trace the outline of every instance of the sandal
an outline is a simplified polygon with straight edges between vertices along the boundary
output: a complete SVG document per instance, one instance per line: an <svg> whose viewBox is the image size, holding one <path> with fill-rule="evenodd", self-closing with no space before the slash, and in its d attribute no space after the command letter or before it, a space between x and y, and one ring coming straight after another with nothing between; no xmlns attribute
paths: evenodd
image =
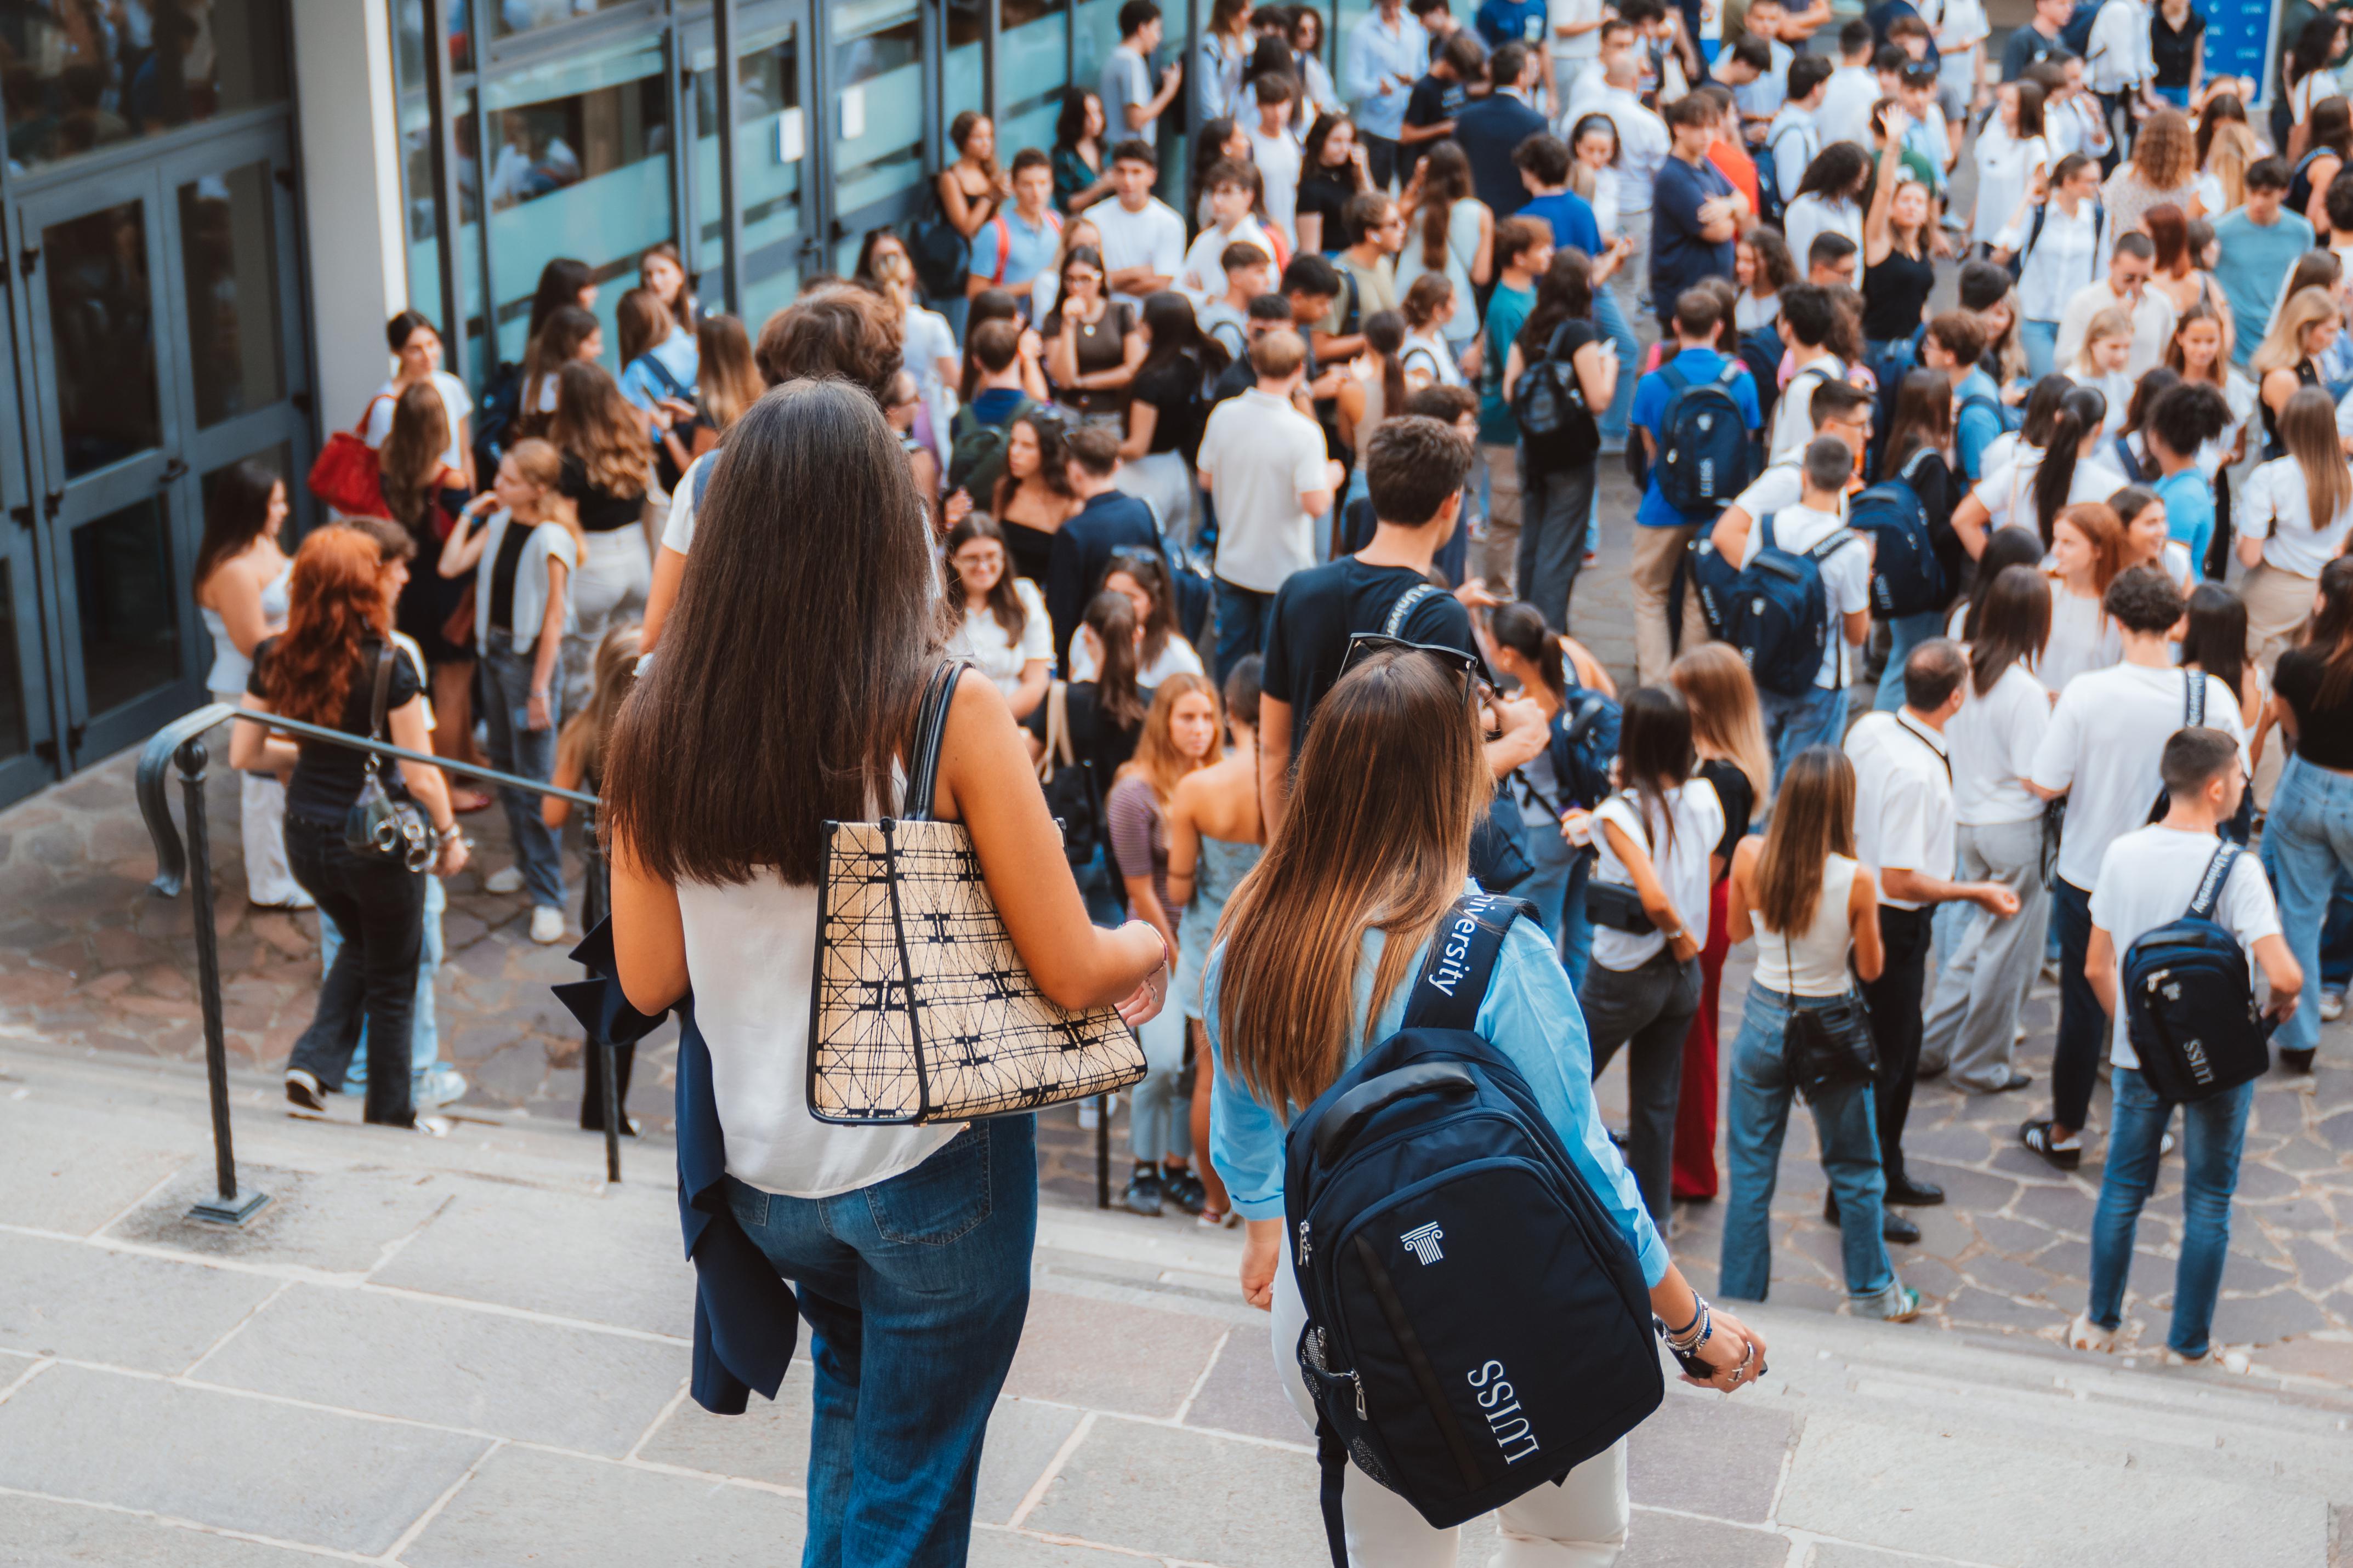
<svg viewBox="0 0 2353 1568"><path fill-rule="evenodd" d="M2052 1122L2045 1118L2025 1121L2019 1129L2019 1138L2021 1145L2062 1171L2074 1171L2079 1167L2082 1154L2080 1131L2069 1144L2062 1145L2052 1140Z"/></svg>
<svg viewBox="0 0 2353 1568"><path fill-rule="evenodd" d="M492 803L492 796L486 793L464 788L453 784L448 791L453 814L469 814L486 810Z"/></svg>

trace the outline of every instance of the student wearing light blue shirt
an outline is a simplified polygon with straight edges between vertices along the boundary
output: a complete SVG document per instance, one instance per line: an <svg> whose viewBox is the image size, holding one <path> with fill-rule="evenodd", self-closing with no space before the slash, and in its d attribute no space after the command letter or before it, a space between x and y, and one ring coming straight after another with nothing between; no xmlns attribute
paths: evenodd
<svg viewBox="0 0 2353 1568"><path fill-rule="evenodd" d="M1340 89L1352 105L1358 141L1366 147L1374 189L1388 190L1394 174L1397 146L1411 87L1427 70L1430 58L1429 35L1419 21L1405 15L1401 0L1383 0L1350 31L1344 54Z"/></svg>
<svg viewBox="0 0 2353 1568"><path fill-rule="evenodd" d="M1294 1369L1305 1314L1284 1247L1284 1124L1367 1048L1397 1029L1430 943L1458 896L1479 890L1467 878L1472 826L1494 786L1492 757L1482 750L1467 657L1418 647L1388 647L1360 659L1314 708L1288 804L1260 867L1232 895L1204 976L1204 1025L1217 1070L1212 1095L1212 1157L1249 1228L1240 1280L1246 1300L1271 1311L1271 1351L1303 1419L1313 1421ZM1512 922L1472 1026L1517 1068L1579 1176L1639 1261L1654 1313L1673 1331L1699 1322L1704 1307L1675 1268L1597 1112L1587 1038L1575 996L1542 927L1525 918ZM1506 1537L1562 1546L1622 1539L1628 1522L1622 1443L1500 1510ZM1345 1487L1342 1499L1353 1563L1406 1562L1405 1548L1441 1550L1430 1527L1396 1492L1363 1484ZM1707 1310L1712 1329L1699 1352L1716 1372L1701 1385L1729 1392L1752 1380L1765 1352L1762 1340L1725 1312Z"/></svg>

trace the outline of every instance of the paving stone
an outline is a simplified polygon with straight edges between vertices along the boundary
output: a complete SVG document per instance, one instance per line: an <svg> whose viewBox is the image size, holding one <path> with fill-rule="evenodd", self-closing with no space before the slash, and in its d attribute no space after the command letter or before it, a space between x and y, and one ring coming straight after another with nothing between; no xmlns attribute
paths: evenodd
<svg viewBox="0 0 2353 1568"><path fill-rule="evenodd" d="M807 1518L802 1500L759 1489L506 1446L489 1458L401 1556L406 1568L479 1568L487 1564L548 1563L568 1568L738 1568L750 1563L789 1563L799 1559Z"/></svg>
<svg viewBox="0 0 2353 1568"><path fill-rule="evenodd" d="M1955 1321L2000 1328L2023 1329L2031 1333L2051 1326L2064 1325L2072 1311L2031 1306L1981 1289L1963 1287L1946 1304L1946 1314Z"/></svg>
<svg viewBox="0 0 2353 1568"><path fill-rule="evenodd" d="M1907 1149L1907 1165L1921 1178L1945 1188L1948 1205L1976 1213L1994 1213L2007 1205L2018 1192L2020 1184L2004 1175L1912 1156Z"/></svg>
<svg viewBox="0 0 2353 1568"><path fill-rule="evenodd" d="M486 1439L66 1365L52 1365L0 1405L0 1487L157 1513L287 1541L370 1555L382 1553L489 1448Z"/></svg>
<svg viewBox="0 0 2353 1568"><path fill-rule="evenodd" d="M2059 1281L2047 1271L1999 1254L1982 1254L1965 1261L1960 1267L1968 1278L1977 1285L2011 1297L2051 1297Z"/></svg>
<svg viewBox="0 0 2353 1568"><path fill-rule="evenodd" d="M1778 1513L1778 1522L1861 1544L2031 1568L2089 1563L2229 1563L2235 1568L2312 1568L2323 1560L2327 1522L2322 1499L2210 1480L2170 1467L2162 1475L2123 1464L2115 1455L2078 1459L2031 1443L1938 1433L1927 1435L1854 1421L1810 1424L1796 1449ZM2071 1506L2052 1509L2046 1501L2063 1485Z"/></svg>
<svg viewBox="0 0 2353 1568"><path fill-rule="evenodd" d="M1991 1214L1970 1214L1959 1210L1981 1237L1998 1251L2017 1258L2031 1258L2050 1247L2060 1238L2048 1228L2026 1221Z"/></svg>
<svg viewBox="0 0 2353 1568"><path fill-rule="evenodd" d="M1761 1524L1768 1521L1786 1452L1794 1435L1792 1418L1779 1411L1720 1394L1683 1390L1673 1384L1660 1408L1629 1437L1628 1489L1632 1502L1731 1521Z"/></svg>
<svg viewBox="0 0 2353 1568"><path fill-rule="evenodd" d="M16 1101L0 1093L0 1191L7 1194L8 1222L31 1228L81 1235L94 1231L190 1161L194 1151L147 1146L136 1141L54 1122L49 1107L37 1095Z"/></svg>
<svg viewBox="0 0 2353 1568"><path fill-rule="evenodd" d="M207 1257L265 1258L275 1265L293 1264L332 1273L362 1274L382 1263L386 1248L417 1230L448 1201L456 1190L449 1178L417 1173L389 1182L374 1171L304 1172L239 1163L240 1183L268 1194L269 1203L243 1226L228 1227L188 1218L191 1205L216 1193L213 1164L207 1160L190 1164L163 1189L107 1230L111 1237ZM414 1140L417 1133L352 1126L354 1158L364 1158L373 1140Z"/></svg>
<svg viewBox="0 0 2353 1568"><path fill-rule="evenodd" d="M0 1343L29 1353L111 1363L132 1369L170 1373L184 1371L279 1287L266 1277L159 1258L116 1253L92 1245L0 1233Z"/></svg>
<svg viewBox="0 0 2353 1568"><path fill-rule="evenodd" d="M1009 1394L1157 1417L1173 1416L1208 1364L1208 1357L1229 1331L1218 1321L1047 1290L1032 1293L1023 1340L1004 1389Z"/></svg>
<svg viewBox="0 0 2353 1568"><path fill-rule="evenodd" d="M1318 1475L1314 1457L1237 1439L1102 1416L1071 1457L1025 1522L1027 1529L1229 1568L1307 1568L1329 1559L1316 1505Z"/></svg>
<svg viewBox="0 0 2353 1568"><path fill-rule="evenodd" d="M1908 1554L1900 1555L1839 1542L1817 1542L1803 1568L1936 1568L1955 1560Z"/></svg>
<svg viewBox="0 0 2353 1568"><path fill-rule="evenodd" d="M2319 1306L2294 1290L2282 1289L2251 1299L2225 1296L2217 1305L2214 1319L2214 1332L2229 1343L2265 1344L2286 1337L2334 1326Z"/></svg>
<svg viewBox="0 0 2353 1568"><path fill-rule="evenodd" d="M975 1528L966 1562L973 1568L1138 1568L1138 1559L1127 1554L1045 1541L1030 1534L998 1529Z"/></svg>
<svg viewBox="0 0 2353 1568"><path fill-rule="evenodd" d="M1783 1568L1789 1557L1789 1541L1777 1533L1675 1514L1647 1511L1638 1507L1630 1520L1627 1548L1618 1561L1621 1568Z"/></svg>
<svg viewBox="0 0 2353 1568"><path fill-rule="evenodd" d="M1239 1328L1227 1339L1186 1415L1186 1425L1286 1442L1312 1443L1313 1430L1304 1424L1284 1392L1273 1360L1269 1336L1261 1325Z"/></svg>
<svg viewBox="0 0 2353 1568"><path fill-rule="evenodd" d="M687 1347L387 1294L298 1284L280 1297L200 1370L203 1382L617 1457L637 1442L686 1379L690 1357Z"/></svg>
<svg viewBox="0 0 2353 1568"><path fill-rule="evenodd" d="M14 1568L316 1568L322 1560L315 1555L83 1505L0 1494L0 1561Z"/></svg>
<svg viewBox="0 0 2353 1568"><path fill-rule="evenodd" d="M459 1180L450 1184L456 1198L372 1279L379 1283L682 1337L692 1334L694 1273L682 1256L674 1195L652 1186L605 1189L601 1198L585 1203L573 1193Z"/></svg>

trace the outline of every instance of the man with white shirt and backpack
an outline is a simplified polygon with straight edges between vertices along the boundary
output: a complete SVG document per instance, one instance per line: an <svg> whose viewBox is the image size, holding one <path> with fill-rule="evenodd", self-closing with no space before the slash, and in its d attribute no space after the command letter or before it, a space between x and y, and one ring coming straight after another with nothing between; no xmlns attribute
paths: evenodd
<svg viewBox="0 0 2353 1568"><path fill-rule="evenodd" d="M2169 738L2182 729L2204 726L2225 732L2244 749L2238 697L2221 679L2177 668L2170 635L2187 612L2181 592L2159 571L2138 566L2118 574L2103 595L2102 608L2121 630L2122 663L2076 676L2062 691L2027 785L2042 800L2067 799L2052 887L2052 921L2061 950L2061 1009L2052 1065L2053 1115L2021 1125L2022 1145L2063 1172L2077 1169L2101 1046L2109 1031L2107 1005L2085 970L2094 930L2091 900L2109 846L2146 824L2161 788L2160 761Z"/></svg>

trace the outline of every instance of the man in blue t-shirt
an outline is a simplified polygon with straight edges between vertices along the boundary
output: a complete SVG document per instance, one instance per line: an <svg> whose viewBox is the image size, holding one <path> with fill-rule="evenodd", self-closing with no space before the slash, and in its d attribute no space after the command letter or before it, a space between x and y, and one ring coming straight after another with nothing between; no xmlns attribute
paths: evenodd
<svg viewBox="0 0 2353 1568"><path fill-rule="evenodd" d="M2304 215L2282 207L2292 177L2288 163L2275 156L2256 161L2245 173L2243 204L2215 219L2214 229L2221 254L2214 268L2214 279L2222 286L2235 321L2243 323L2269 321L2282 282L2299 257L2314 246L2314 229ZM2234 337L2233 363L2244 369L2263 334L2242 327Z"/></svg>
<svg viewBox="0 0 2353 1568"><path fill-rule="evenodd" d="M1719 321L1715 300L1706 294L1690 290L1676 300L1671 321L1677 353L1638 383L1630 416L1651 461L1650 478L1636 515L1637 527L1630 574L1634 613L1638 679L1641 685L1663 684L1673 656L1667 613L1668 592L1691 539L1715 517L1687 517L1670 505L1659 489L1658 462L1665 419L1676 391L1665 372L1672 365L1687 386L1719 379L1730 366L1736 372L1725 385L1751 432L1763 424L1755 384L1744 367L1711 348ZM1695 646L1707 637L1695 594L1685 592L1682 605L1683 647Z"/></svg>
<svg viewBox="0 0 2353 1568"><path fill-rule="evenodd" d="M1713 100L1694 92L1668 105L1663 114L1672 137L1671 153L1660 168L1653 189L1651 249L1651 294L1665 331L1675 302L1683 291L1709 277L1735 278L1735 238L1745 202L1706 156L1716 128Z"/></svg>
<svg viewBox="0 0 2353 1568"><path fill-rule="evenodd" d="M1515 216L1545 221L1550 226L1555 247L1577 247L1598 261L1603 253L1597 217L1590 203L1567 188L1574 158L1568 146L1557 137L1548 133L1529 137L1514 151L1512 159L1529 197Z"/></svg>
<svg viewBox="0 0 2353 1568"><path fill-rule="evenodd" d="M1959 476L1968 486L1984 478L1982 458L1987 447L2007 430L1999 385L1979 362L1986 350L1986 331L1974 312L1958 310L1939 313L1928 322L1920 348L1924 368L1943 372L1952 382L1956 414L1956 441Z"/></svg>

